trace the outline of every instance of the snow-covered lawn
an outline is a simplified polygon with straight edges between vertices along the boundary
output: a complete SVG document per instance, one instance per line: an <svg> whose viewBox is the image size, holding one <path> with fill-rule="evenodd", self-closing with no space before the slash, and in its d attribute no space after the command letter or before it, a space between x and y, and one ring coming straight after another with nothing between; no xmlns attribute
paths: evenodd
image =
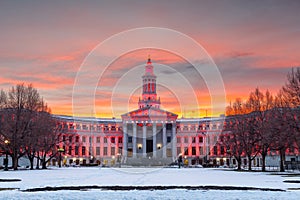
<svg viewBox="0 0 300 200"><path fill-rule="evenodd" d="M181 169L169 168L94 168L52 168L48 170L24 170L4 172L6 171L0 171L0 179L22 179L18 182L0 182L0 199L55 199L59 198L66 199L81 199L84 197L87 199L181 199L210 199L219 199L223 196L225 197L221 199L255 199L259 198L264 199L299 199L300 195L300 190L290 190L290 188L300 188L300 183L284 183L283 180L300 180L300 176L293 176L289 177L277 175L270 175L270 173L252 172L238 172L219 169L187 168ZM199 190L194 191L190 190L173 190L151 191L104 191L100 190L80 191L35 192L32 193L19 191L24 189L52 186L88 186L86 185L111 186L115 185L128 186L133 186L161 185L168 186L172 185L189 186L240 186L262 188L274 188L287 190L287 192L253 191L219 191L211 190L207 191ZM1 188L20 188L20 190L10 191L1 191Z"/></svg>

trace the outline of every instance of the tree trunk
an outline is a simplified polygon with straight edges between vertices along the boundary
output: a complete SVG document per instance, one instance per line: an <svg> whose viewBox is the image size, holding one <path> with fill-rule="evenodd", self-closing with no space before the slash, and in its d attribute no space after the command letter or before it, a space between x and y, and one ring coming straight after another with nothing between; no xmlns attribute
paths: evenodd
<svg viewBox="0 0 300 200"><path fill-rule="evenodd" d="M237 170L240 171L241 171L241 168L242 162L241 158L235 160L237 160L238 167Z"/></svg>
<svg viewBox="0 0 300 200"><path fill-rule="evenodd" d="M46 164L46 156L42 156L42 161L41 159L42 163L42 169L47 169Z"/></svg>
<svg viewBox="0 0 300 200"><path fill-rule="evenodd" d="M285 151L286 150L282 149L280 151L280 172L284 172L285 170L284 166L285 156Z"/></svg>
<svg viewBox="0 0 300 200"><path fill-rule="evenodd" d="M252 161L251 163L252 159L251 161L251 156L248 156L248 171L252 171Z"/></svg>
<svg viewBox="0 0 300 200"><path fill-rule="evenodd" d="M266 167L265 163L266 155L265 154L261 154L262 156L262 171L265 172L266 171Z"/></svg>
<svg viewBox="0 0 300 200"><path fill-rule="evenodd" d="M40 169L40 166L39 168L40 165L39 166L40 163L40 159L39 154L36 158L37 162L36 167L36 169Z"/></svg>
<svg viewBox="0 0 300 200"><path fill-rule="evenodd" d="M12 158L13 165L13 169L16 170L18 170L18 156L14 155Z"/></svg>
<svg viewBox="0 0 300 200"><path fill-rule="evenodd" d="M34 159L34 157L28 156L28 158L30 162L30 170L31 170L35 169L33 167L34 163L33 165Z"/></svg>
<svg viewBox="0 0 300 200"><path fill-rule="evenodd" d="M42 169L47 169L45 160L43 158L42 165Z"/></svg>

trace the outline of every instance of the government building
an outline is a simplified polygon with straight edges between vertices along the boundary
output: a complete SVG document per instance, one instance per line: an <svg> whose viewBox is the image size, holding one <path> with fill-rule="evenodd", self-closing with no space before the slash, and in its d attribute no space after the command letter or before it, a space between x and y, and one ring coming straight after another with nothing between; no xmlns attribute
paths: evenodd
<svg viewBox="0 0 300 200"><path fill-rule="evenodd" d="M58 148L64 149L63 156L63 164L67 165L78 164L76 165L99 164L110 166L125 165L156 166L167 165L175 161L179 155L183 156L185 162L190 165L201 164L207 162L222 165L232 162L226 154L224 147L220 146L216 146L218 135L221 133L223 125L223 117L217 118L183 118L179 119L177 115L160 108L161 100L157 93L156 81L156 77L152 63L149 57L145 68L145 72L142 76L142 83L143 85L142 94L137 104L137 109L121 115L119 119L113 118L92 118L61 116L54 116L59 120L62 132ZM57 165L58 160L52 159L51 165Z"/></svg>
<svg viewBox="0 0 300 200"><path fill-rule="evenodd" d="M161 109L161 100L157 93L156 80L157 80L150 57L145 66L145 71L142 77L142 93L137 104L137 109L127 113L122 114L119 118L93 118L62 116L53 116L58 120L61 131L59 138L59 142L57 149L61 150L60 157L56 157L51 160L50 165L57 165L60 159L65 166L74 165L88 165L119 166L123 165L134 166L163 166L173 164L181 154L185 165L192 166L202 165L209 166L236 166L237 162L228 149L220 142L226 135L222 133L223 128L225 124L224 120L224 116L204 118L180 118L175 114L165 110ZM266 165L278 165L279 161L278 152L274 152L270 151L266 161ZM258 167L262 165L262 160L259 154L252 161L252 165ZM286 158L292 161L298 158L293 152L286 152ZM242 165L247 167L248 161L246 155L242 153Z"/></svg>

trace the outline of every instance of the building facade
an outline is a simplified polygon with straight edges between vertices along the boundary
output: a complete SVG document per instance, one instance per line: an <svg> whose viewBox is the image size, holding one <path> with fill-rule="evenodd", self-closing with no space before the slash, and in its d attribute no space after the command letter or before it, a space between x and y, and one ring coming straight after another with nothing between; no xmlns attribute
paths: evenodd
<svg viewBox="0 0 300 200"><path fill-rule="evenodd" d="M60 144L56 147L64 149L63 156L63 165L75 165L100 164L109 166L126 165L152 166L167 165L175 161L179 155L183 155L184 161L187 165L194 165L198 164L214 166L234 166L237 164L235 160L224 146L218 142L219 137L222 133L224 122L224 117L206 118L180 118L175 114L167 111L160 108L161 101L157 94L156 77L152 63L150 59L148 59L142 79L143 85L142 95L139 99L136 110L123 114L120 119L72 117L68 116L56 116L63 131L60 135ZM252 161L254 166L261 166L261 159L259 156ZM55 166L58 161L55 157L50 164ZM245 156L242 164L246 166L248 161Z"/></svg>

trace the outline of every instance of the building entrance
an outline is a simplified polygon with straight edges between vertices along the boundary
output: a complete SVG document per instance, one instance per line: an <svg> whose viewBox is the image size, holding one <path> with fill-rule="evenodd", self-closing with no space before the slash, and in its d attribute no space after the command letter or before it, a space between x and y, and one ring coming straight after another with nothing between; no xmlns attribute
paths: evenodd
<svg viewBox="0 0 300 200"><path fill-rule="evenodd" d="M153 140L147 140L146 145L146 152L148 156L151 156L153 151Z"/></svg>

